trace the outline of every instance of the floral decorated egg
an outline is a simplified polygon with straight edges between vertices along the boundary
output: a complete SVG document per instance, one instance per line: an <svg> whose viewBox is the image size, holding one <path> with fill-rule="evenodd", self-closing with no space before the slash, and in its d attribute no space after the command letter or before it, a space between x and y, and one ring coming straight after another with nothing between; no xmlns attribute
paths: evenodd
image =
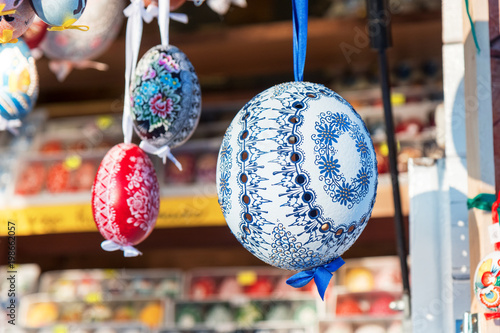
<svg viewBox="0 0 500 333"><path fill-rule="evenodd" d="M480 261L474 275L474 292L476 297L483 306L492 311L500 312L500 251L494 251Z"/></svg>
<svg viewBox="0 0 500 333"><path fill-rule="evenodd" d="M149 50L139 62L132 79L131 90L131 111L135 129L140 138L159 148L165 146L172 148L180 145L186 141L194 131L198 123L201 111L201 91L197 76L192 65L184 53L174 46L170 45L166 47L159 45Z"/></svg>
<svg viewBox="0 0 500 333"><path fill-rule="evenodd" d="M80 18L85 9L87 0L30 0L31 3L35 12L39 18L49 25L56 26L66 26L70 25Z"/></svg>
<svg viewBox="0 0 500 333"><path fill-rule="evenodd" d="M227 130L220 149L217 168L217 186L219 202L228 226L241 244L254 255L265 262L284 269L301 271L308 270L327 264L338 258L354 243L366 225L374 205L377 185L377 165L372 141L363 121L350 104L337 94L322 85L304 82L291 82L274 86L257 95L240 110Z"/></svg>
<svg viewBox="0 0 500 333"><path fill-rule="evenodd" d="M61 31L48 31L41 47L47 57L54 60L68 60L76 62L86 60L91 60L97 58L105 52L116 38L121 28L123 20L123 10L125 6L125 2L121 0L86 0L87 5L84 12L78 20L77 25L89 26L89 31L84 32L74 29L69 29Z"/></svg>
<svg viewBox="0 0 500 333"><path fill-rule="evenodd" d="M15 13L11 14L7 14L0 17L0 43L16 42L16 39L20 37L31 25L35 17L35 13L29 2L30 1L22 1L19 5L15 10Z"/></svg>
<svg viewBox="0 0 500 333"><path fill-rule="evenodd" d="M39 84L38 79L38 75L34 58L32 56L29 48L21 38L18 43L14 43L0 44L0 116L8 120L21 119L31 111L35 103L38 96L38 90Z"/></svg>
<svg viewBox="0 0 500 333"><path fill-rule="evenodd" d="M155 225L159 209L159 185L153 165L148 156L137 145L121 143L113 147L106 155L99 166L92 190L92 209L95 222L103 237L122 247L136 245L145 239L151 232Z"/></svg>

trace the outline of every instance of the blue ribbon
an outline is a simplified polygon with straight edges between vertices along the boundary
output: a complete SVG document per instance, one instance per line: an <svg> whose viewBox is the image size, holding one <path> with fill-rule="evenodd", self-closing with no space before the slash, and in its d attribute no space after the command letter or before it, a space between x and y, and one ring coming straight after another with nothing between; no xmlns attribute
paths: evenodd
<svg viewBox="0 0 500 333"><path fill-rule="evenodd" d="M339 269L346 262L340 257L338 257L326 265L316 267L310 270L303 271L296 274L289 278L286 282L289 285L296 288L300 288L308 284L313 278L316 285L319 293L323 301L324 299L324 295L330 281L332 277L332 273Z"/></svg>
<svg viewBox="0 0 500 333"><path fill-rule="evenodd" d="M294 51L293 56L294 62L294 76L296 81L303 81L303 76L305 63L307 43L308 17L308 0L292 0L293 18L293 49Z"/></svg>

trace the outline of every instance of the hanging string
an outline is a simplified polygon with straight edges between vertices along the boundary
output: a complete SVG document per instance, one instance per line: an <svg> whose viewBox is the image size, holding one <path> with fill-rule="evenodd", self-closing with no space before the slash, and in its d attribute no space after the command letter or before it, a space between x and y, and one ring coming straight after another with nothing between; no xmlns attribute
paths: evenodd
<svg viewBox="0 0 500 333"><path fill-rule="evenodd" d="M165 47L169 45L169 32L170 4L170 0L159 0L158 4L159 10L158 17L158 21L160 32L161 40L161 44Z"/></svg>
<svg viewBox="0 0 500 333"><path fill-rule="evenodd" d="M480 49L477 37L474 23L470 13L469 6L469 1L467 0L465 0L465 5L466 11L471 27L471 32L476 48L478 53L480 53Z"/></svg>
<svg viewBox="0 0 500 333"><path fill-rule="evenodd" d="M293 20L293 50L294 72L295 81L303 81L303 76L305 64L307 41L308 19L308 0L292 0Z"/></svg>

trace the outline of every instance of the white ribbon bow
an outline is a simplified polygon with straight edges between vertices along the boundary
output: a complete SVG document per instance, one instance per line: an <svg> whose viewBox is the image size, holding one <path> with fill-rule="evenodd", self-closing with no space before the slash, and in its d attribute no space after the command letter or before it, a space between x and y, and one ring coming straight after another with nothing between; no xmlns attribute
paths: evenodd
<svg viewBox="0 0 500 333"><path fill-rule="evenodd" d="M142 255L142 253L132 246L122 246L110 240L106 240L101 243L101 245L102 249L106 251L110 252L118 250L122 250L124 252L124 256L127 257L135 257L139 255Z"/></svg>
<svg viewBox="0 0 500 333"><path fill-rule="evenodd" d="M4 119L3 117L0 117L0 131L8 130L10 132L14 135L16 136L19 135L19 132L17 128L21 126L21 122L19 119L11 120Z"/></svg>
<svg viewBox="0 0 500 333"><path fill-rule="evenodd" d="M171 152L171 150L168 146L164 146L159 148L154 146L150 144L146 141L141 141L139 147L147 153L152 154L158 156L162 158L164 165L166 162L166 158L170 159L179 170L182 171L182 166L180 162L175 158Z"/></svg>

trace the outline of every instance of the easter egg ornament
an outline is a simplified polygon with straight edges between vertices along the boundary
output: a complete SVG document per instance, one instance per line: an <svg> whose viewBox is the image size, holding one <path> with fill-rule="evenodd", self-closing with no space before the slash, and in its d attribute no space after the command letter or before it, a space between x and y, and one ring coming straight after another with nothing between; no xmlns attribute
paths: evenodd
<svg viewBox="0 0 500 333"><path fill-rule="evenodd" d="M322 299L334 271L345 263L340 256L356 241L370 217L375 200L377 185L377 165L372 141L364 122L348 102L334 92L322 85L302 81L304 67L307 30L307 1L294 1L294 69L296 81L276 85L257 95L240 110L226 131L219 153L217 168L217 187L219 202L226 221L231 231L244 247L258 258L269 264L283 269L301 271L288 279L287 283L299 289L314 279Z"/></svg>
<svg viewBox="0 0 500 333"><path fill-rule="evenodd" d="M14 3L18 3L18 6L14 9L6 11L4 6L3 13L0 17L0 43L16 43L18 38L26 32L31 25L35 17L35 13L30 5L29 1L22 1L19 3L14 1ZM3 9L0 8L0 13ZM0 3L0 7L3 5Z"/></svg>
<svg viewBox="0 0 500 333"><path fill-rule="evenodd" d="M467 204L469 209L475 208L492 212L492 225L489 227L490 239L494 245L495 251L484 257L479 263L473 276L474 280L473 288L475 296L481 305L492 312L490 313L485 313L485 319L500 319L500 232L499 217L500 195L498 198L493 194L481 193L472 199L468 199Z"/></svg>
<svg viewBox="0 0 500 333"><path fill-rule="evenodd" d="M68 29L76 29L84 31L89 30L88 26L78 26L73 24L81 17L86 7L87 0L29 0L35 12L40 19L52 27L48 29L58 31Z"/></svg>
<svg viewBox="0 0 500 333"><path fill-rule="evenodd" d="M136 256L142 253L133 247L144 240L151 232L155 225L159 210L159 185L153 165L148 156L137 145L123 143L114 146L106 155L99 166L92 190L92 206L93 216L98 229L106 240L101 245L105 251L123 250L126 257Z"/></svg>
<svg viewBox="0 0 500 333"><path fill-rule="evenodd" d="M169 44L169 28L170 13L169 8L170 0L159 0L158 22L161 36L161 45L155 46L145 53L131 74L130 83L130 91L125 94L123 125L125 142L129 142L132 135L131 131L132 125L142 141L140 147L147 152L161 157L165 164L167 156L182 171L182 166L171 153L170 149L179 146L189 139L198 124L201 112L201 91L199 82L193 66L185 54L175 46ZM131 50L135 56L130 56L131 61L130 68L136 66L133 60L137 53ZM129 76L126 72L126 81Z"/></svg>
<svg viewBox="0 0 500 333"><path fill-rule="evenodd" d="M8 121L13 120L20 120L26 116L32 109L37 99L39 86L38 77L35 61L26 43L20 38L19 42L14 44L0 44L0 116Z"/></svg>

